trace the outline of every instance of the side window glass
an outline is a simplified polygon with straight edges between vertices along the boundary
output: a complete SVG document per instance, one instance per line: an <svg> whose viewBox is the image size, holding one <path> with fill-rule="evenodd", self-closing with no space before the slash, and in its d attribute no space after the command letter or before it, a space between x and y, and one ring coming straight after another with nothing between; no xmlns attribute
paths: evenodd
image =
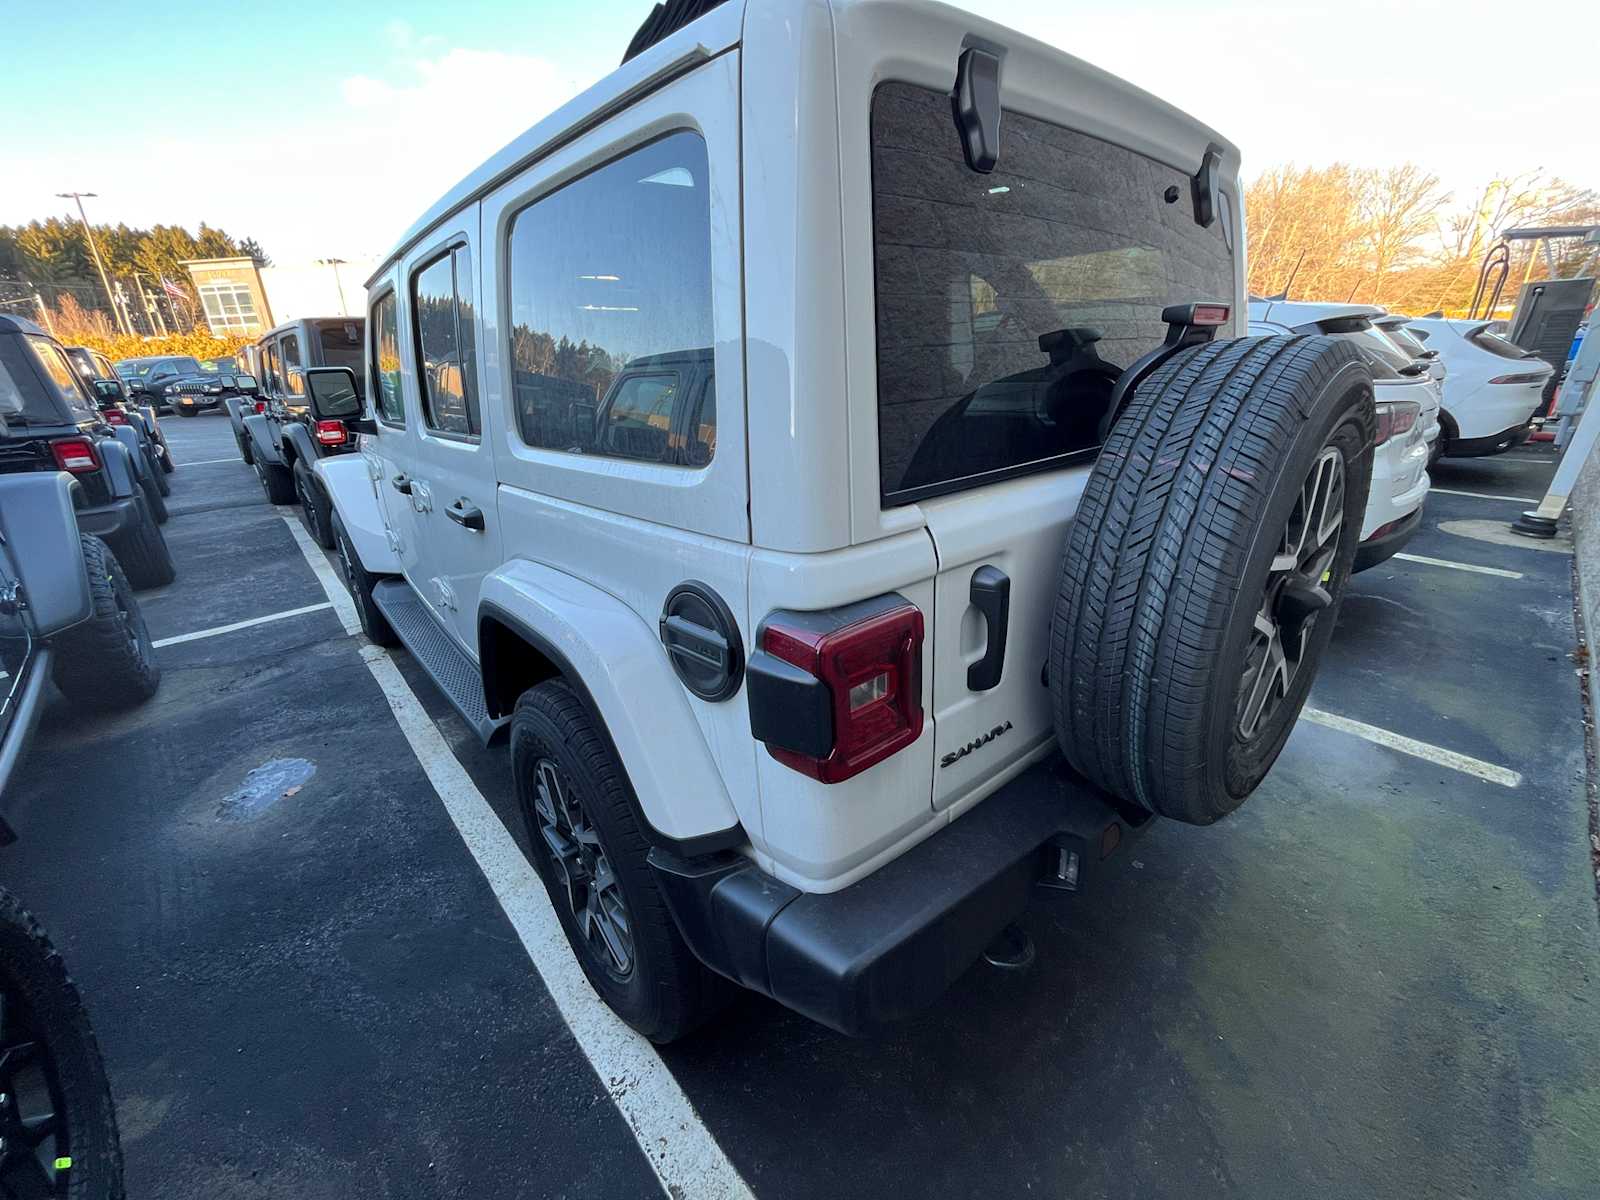
<svg viewBox="0 0 1600 1200"><path fill-rule="evenodd" d="M369 370L375 392L374 400L378 417L386 423L404 426L396 295L391 291L380 298L372 310L372 360Z"/></svg>
<svg viewBox="0 0 1600 1200"><path fill-rule="evenodd" d="M509 244L511 380L519 433L528 445L547 449L685 466L705 466L715 453L708 158L702 137L688 131L671 134L611 162L534 202L514 217ZM710 431L702 438L699 427L709 419Z"/></svg>
<svg viewBox="0 0 1600 1200"><path fill-rule="evenodd" d="M278 378L279 372L277 349L276 341L264 345L261 352L262 367L264 378L265 391L270 395L275 395L279 390Z"/></svg>
<svg viewBox="0 0 1600 1200"><path fill-rule="evenodd" d="M27 340L33 348L52 386L74 417L81 420L93 417L95 410L85 393L77 375L71 366L64 353L56 344L44 338L28 335Z"/></svg>
<svg viewBox="0 0 1600 1200"><path fill-rule="evenodd" d="M476 389L470 256L466 246L460 246L431 262L413 276L413 299L424 421L430 429L457 436L477 437L480 429Z"/></svg>
<svg viewBox="0 0 1600 1200"><path fill-rule="evenodd" d="M281 338L282 380L282 393L293 398L303 398L305 389L303 368L297 335L287 334Z"/></svg>

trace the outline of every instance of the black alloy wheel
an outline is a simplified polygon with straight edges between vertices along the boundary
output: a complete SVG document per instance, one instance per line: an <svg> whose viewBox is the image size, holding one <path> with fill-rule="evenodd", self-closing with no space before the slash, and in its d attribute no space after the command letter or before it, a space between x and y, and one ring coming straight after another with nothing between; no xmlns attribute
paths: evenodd
<svg viewBox="0 0 1600 1200"><path fill-rule="evenodd" d="M599 963L615 980L624 981L632 974L635 959L631 917L601 839L575 792L566 782L559 764L543 756L534 762L534 811L538 827L577 925Z"/></svg>
<svg viewBox="0 0 1600 1200"><path fill-rule="evenodd" d="M1246 650L1238 697L1238 736L1247 742L1257 735L1291 691L1319 615L1333 604L1333 594L1329 589L1344 530L1345 478L1344 459L1338 448L1330 445L1321 449L1304 483L1271 563L1260 609L1254 619L1254 631Z"/></svg>

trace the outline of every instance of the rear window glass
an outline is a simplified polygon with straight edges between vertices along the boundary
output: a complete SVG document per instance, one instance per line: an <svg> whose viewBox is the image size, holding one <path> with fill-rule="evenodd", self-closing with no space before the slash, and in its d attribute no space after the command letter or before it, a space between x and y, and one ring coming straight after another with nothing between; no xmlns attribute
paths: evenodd
<svg viewBox="0 0 1600 1200"><path fill-rule="evenodd" d="M1503 358L1520 360L1536 356L1503 337L1484 328L1471 334L1466 339L1480 348Z"/></svg>
<svg viewBox="0 0 1600 1200"><path fill-rule="evenodd" d="M1391 326L1382 327L1385 334L1402 350L1419 357L1427 351L1422 339L1404 326Z"/></svg>
<svg viewBox="0 0 1600 1200"><path fill-rule="evenodd" d="M320 343L322 365L349 368L355 375L358 394L364 395L363 326L360 320L353 319L339 322L321 322L316 326Z"/></svg>
<svg viewBox="0 0 1600 1200"><path fill-rule="evenodd" d="M1400 378L1403 371L1412 366L1414 360L1410 354L1402 350L1364 317L1332 319L1318 323L1317 330L1329 336L1352 342L1372 369L1375 378L1390 380Z"/></svg>
<svg viewBox="0 0 1600 1200"><path fill-rule="evenodd" d="M1099 139L1010 111L1003 113L999 167L988 176L966 167L946 93L902 83L885 83L873 95L872 127L881 490L886 503L901 503L1056 464L1099 446L1116 375L1163 340L1162 307L1184 301L1233 299L1235 265L1223 230L1233 219L1226 210L1208 230L1194 224L1189 175Z"/></svg>

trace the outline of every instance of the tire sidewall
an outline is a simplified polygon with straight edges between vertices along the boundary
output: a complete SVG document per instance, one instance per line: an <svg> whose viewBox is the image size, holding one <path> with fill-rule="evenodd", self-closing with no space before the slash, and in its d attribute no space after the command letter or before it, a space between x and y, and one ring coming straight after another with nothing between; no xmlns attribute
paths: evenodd
<svg viewBox="0 0 1600 1200"><path fill-rule="evenodd" d="M1294 726L1331 637L1358 549L1360 528L1370 488L1372 449L1362 408L1371 406L1371 386L1364 369L1352 362L1341 368L1322 388L1312 406L1320 415L1300 426L1271 500L1258 522L1246 560L1246 568L1235 595L1209 704L1204 762L1214 781L1213 795L1226 794L1237 808L1275 762ZM1313 463L1326 444L1338 440L1344 459L1346 487L1343 530L1355 532L1343 539L1333 566L1331 606L1317 617L1309 651L1269 726L1248 743L1238 737L1236 712L1244 658L1274 553ZM1329 394L1339 397L1333 404L1324 400Z"/></svg>

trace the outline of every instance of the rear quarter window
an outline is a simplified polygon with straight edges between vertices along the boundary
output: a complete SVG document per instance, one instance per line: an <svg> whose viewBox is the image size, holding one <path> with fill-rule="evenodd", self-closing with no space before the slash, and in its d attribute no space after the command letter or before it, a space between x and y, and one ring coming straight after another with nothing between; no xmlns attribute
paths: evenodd
<svg viewBox="0 0 1600 1200"><path fill-rule="evenodd" d="M989 175L974 173L965 165L946 93L893 81L875 91L871 115L881 492L890 506L1083 457L1100 444L1111 390L1118 373L1163 340L1162 307L1187 300L1234 301L1234 261L1225 230L1233 219L1226 209L1208 230L1194 223L1189 175L1111 143L1009 110L1002 115L999 166Z"/></svg>

